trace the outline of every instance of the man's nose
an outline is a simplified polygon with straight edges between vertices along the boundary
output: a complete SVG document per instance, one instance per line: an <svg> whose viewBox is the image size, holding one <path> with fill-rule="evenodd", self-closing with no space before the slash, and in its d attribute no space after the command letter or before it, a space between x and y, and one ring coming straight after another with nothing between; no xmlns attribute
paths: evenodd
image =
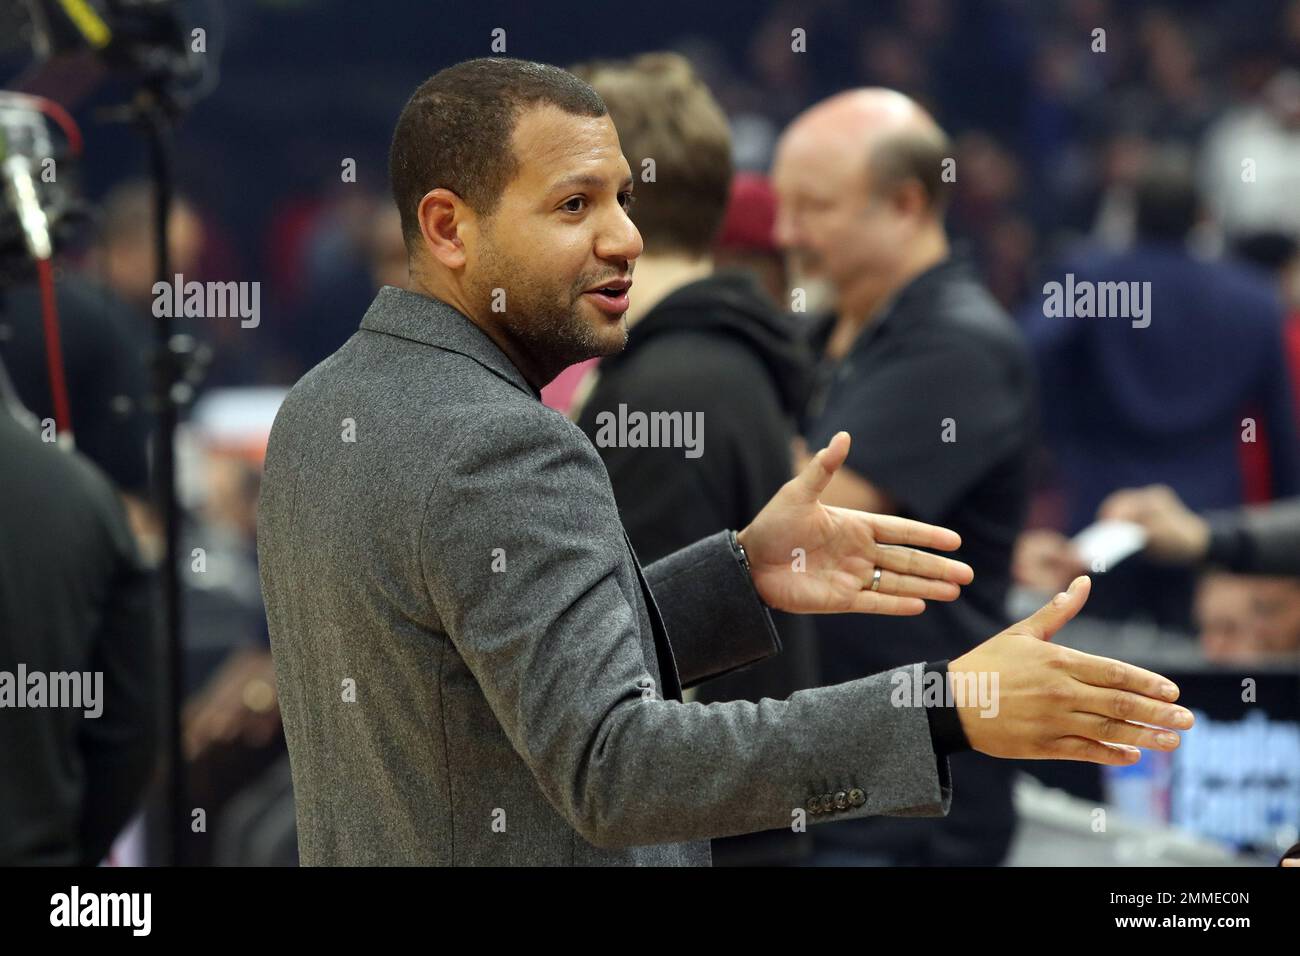
<svg viewBox="0 0 1300 956"><path fill-rule="evenodd" d="M777 246L784 250L788 250L799 244L799 231L795 216L788 204L778 203L772 237Z"/></svg>
<svg viewBox="0 0 1300 956"><path fill-rule="evenodd" d="M595 254L602 259L617 259L634 260L643 253L643 241L638 229L624 210L620 208L607 227L601 231L596 244Z"/></svg>

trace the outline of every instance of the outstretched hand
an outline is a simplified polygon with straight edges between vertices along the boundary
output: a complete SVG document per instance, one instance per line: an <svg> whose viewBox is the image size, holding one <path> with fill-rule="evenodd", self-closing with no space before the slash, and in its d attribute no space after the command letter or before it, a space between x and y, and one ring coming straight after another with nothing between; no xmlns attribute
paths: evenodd
<svg viewBox="0 0 1300 956"><path fill-rule="evenodd" d="M1195 720L1191 711L1174 704L1180 694L1177 686L1163 676L1126 663L1051 644L1052 637L1082 609L1090 592L1091 580L1083 575L1034 614L994 636L949 664L950 679L958 686L994 686L994 701L956 700L959 719L973 749L995 757L1022 759L1063 759L1122 766L1137 762L1140 748L1170 751L1180 746L1178 731L1190 728Z"/></svg>
<svg viewBox="0 0 1300 956"><path fill-rule="evenodd" d="M824 505L818 499L848 455L851 436L841 431L792 479L785 484L738 537L750 562L752 578L761 598L771 607L794 613L869 613L913 616L925 610L925 600L952 601L973 578L973 570L962 562L919 551L918 547L949 551L960 547L960 538L954 531L907 519Z"/></svg>

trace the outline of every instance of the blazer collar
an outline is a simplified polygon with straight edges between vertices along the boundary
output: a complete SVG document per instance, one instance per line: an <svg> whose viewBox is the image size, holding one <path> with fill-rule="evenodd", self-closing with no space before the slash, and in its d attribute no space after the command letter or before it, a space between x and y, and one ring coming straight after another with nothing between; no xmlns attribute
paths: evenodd
<svg viewBox="0 0 1300 956"><path fill-rule="evenodd" d="M441 300L388 285L381 288L361 321L362 329L391 335L436 348L462 354L535 398L540 399L540 393L532 387L491 338L462 313Z"/></svg>

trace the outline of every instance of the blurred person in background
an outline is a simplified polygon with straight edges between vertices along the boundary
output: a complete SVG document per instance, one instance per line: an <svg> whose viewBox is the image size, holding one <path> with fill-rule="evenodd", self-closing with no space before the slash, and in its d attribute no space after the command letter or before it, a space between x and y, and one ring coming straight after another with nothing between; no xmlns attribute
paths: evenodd
<svg viewBox="0 0 1300 956"><path fill-rule="evenodd" d="M0 710L0 865L97 865L141 803L159 748L164 685L161 649L156 631L151 576L141 562L115 487L87 459L27 430L0 398L0 559L0 670L12 684ZM33 674L43 674L51 695L59 675L83 675L81 707L46 698L43 704L18 706L12 694L28 697ZM27 672L27 686L17 683L20 667Z"/></svg>
<svg viewBox="0 0 1300 956"><path fill-rule="evenodd" d="M1193 610L1196 632L1206 660L1218 663L1241 663L1255 660L1259 651L1258 630L1254 612L1252 582L1248 577L1212 572L1202 576L1196 588Z"/></svg>
<svg viewBox="0 0 1300 956"><path fill-rule="evenodd" d="M1258 234L1279 233L1300 240L1300 71L1289 69L1277 71L1258 94L1223 114L1206 134L1202 150L1199 177L1208 203L1230 242L1236 243Z"/></svg>
<svg viewBox="0 0 1300 956"><path fill-rule="evenodd" d="M102 207L99 248L92 254L89 264L111 291L138 315L144 340L148 341L155 283L158 279L154 236L155 204L153 184L142 180L131 180L115 187L105 196ZM194 277L205 242L205 230L201 219L191 203L183 197L174 197L170 208L168 228L168 253L170 270L189 279Z"/></svg>
<svg viewBox="0 0 1300 956"><path fill-rule="evenodd" d="M1004 623L1011 548L1023 520L1028 490L1028 454L1035 428L1034 387L1028 354L1014 324L949 246L943 222L947 192L943 164L953 156L948 138L928 114L908 98L891 90L867 89L843 93L809 109L786 130L778 145L773 180L779 199L776 240L790 252L796 275L827 279L835 290L836 312L815 324L812 339L821 364L818 386L805 418L804 437L815 448L841 428L855 436L850 455L826 492L833 504L939 522L962 535L962 558L975 569L975 580L954 603L933 607L924 619L906 624L828 616L816 620L824 683L855 679L914 657L955 658ZM941 821L867 819L820 828L815 834L819 858L827 862L936 865L1001 863L1015 831L1010 769L977 753L953 756L954 780L962 780L949 817Z"/></svg>
<svg viewBox="0 0 1300 956"><path fill-rule="evenodd" d="M1192 615L1207 659L1218 661L1246 661L1293 656L1300 650L1300 500L1292 499L1261 506L1198 515L1188 508L1169 485L1117 490L1104 501L1098 511L1099 520L1134 522L1146 534L1145 553L1154 563L1206 570L1196 589ZM1084 567L1067 549L1055 568L1054 579Z"/></svg>
<svg viewBox="0 0 1300 956"><path fill-rule="evenodd" d="M1199 514L1188 507L1173 488L1164 484L1138 488L1121 489L1107 497L1098 510L1098 519L1134 522L1141 526L1147 537L1145 551L1155 561L1186 566L1207 564L1244 574L1300 576L1300 499L1280 500L1267 505Z"/></svg>
<svg viewBox="0 0 1300 956"><path fill-rule="evenodd" d="M153 290L158 280L155 241L155 186L148 180L132 179L114 186L104 197L100 218L98 243L89 250L82 264L82 274L105 288L108 294L120 302L129 320L130 336L146 368L152 368L156 346L154 306L158 297ZM169 287L179 274L182 284L204 278L204 258L211 250L211 232L195 205L186 196L172 195L167 230ZM171 317L172 333L190 335L206 346L200 358L202 381L211 380L213 362L213 348L222 349L223 355L238 351L236 340L230 338L239 323L210 322L198 317L179 314Z"/></svg>
<svg viewBox="0 0 1300 956"><path fill-rule="evenodd" d="M1159 141L1191 145L1201 137L1214 114L1220 94L1215 84L1206 82L1201 49L1183 16L1170 10L1153 7L1135 10L1131 64L1137 75L1111 99L1105 101L1107 114L1123 117L1125 122L1143 130Z"/></svg>
<svg viewBox="0 0 1300 956"><path fill-rule="evenodd" d="M1201 647L1208 661L1223 663L1283 662L1300 660L1300 580L1292 578L1250 577L1213 571L1203 575L1198 583L1195 604L1195 619Z"/></svg>
<svg viewBox="0 0 1300 956"><path fill-rule="evenodd" d="M713 249L714 267L719 270L738 270L751 273L774 305L789 302L784 256L773 240L776 210L776 196L767 178L757 173L738 172L733 178L726 212Z"/></svg>
<svg viewBox="0 0 1300 956"><path fill-rule="evenodd" d="M656 52L625 62L598 63L575 69L603 98L630 166L639 171L648 158L655 162L654 180L641 179L630 215L641 234L645 248L636 265L625 349L601 360L577 422L596 446L610 476L620 516L640 560L651 563L721 529L744 526L793 475L790 453L794 419L806 399L811 364L792 318L778 312L755 276L742 270L715 271L712 248L728 206L732 173L731 142L725 115L684 57ZM697 701L782 699L818 683L809 618L773 612L784 652L730 675L702 683L693 692ZM616 447L600 442L601 416L618 416L620 407L648 413L660 411L703 417L701 455L688 458L681 448ZM790 830L772 830L712 841L715 866L796 863L808 854L811 842ZM757 230L770 235L771 220Z"/></svg>
<svg viewBox="0 0 1300 956"><path fill-rule="evenodd" d="M194 658L220 655L226 660L196 693L189 697L183 718L186 757L197 759L213 746L241 739L253 745L265 744L278 728L271 655L266 642L264 617L256 566L256 507L261 465L238 452L209 442L202 453L205 491L185 536L190 547L183 549L193 573L185 578L192 598L187 606ZM210 669L199 660L193 667L192 683ZM251 688L247 682L260 676L269 686Z"/></svg>
<svg viewBox="0 0 1300 956"><path fill-rule="evenodd" d="M1077 288L1112 283L1144 290L1144 319L1130 315L1099 317L1047 314L1046 294L1024 308L1025 325L1035 351L1046 412L1046 442L1055 459L1064 496L1064 532L1073 535L1093 521L1104 498L1118 489L1154 483L1168 484L1195 510L1231 508L1250 501L1248 478L1265 462L1264 484L1252 496L1265 499L1300 491L1300 473L1292 398L1282 345L1282 309L1268 277L1234 263L1198 257L1187 244L1203 213L1188 166L1178 155L1164 153L1149 160L1138 180L1135 205L1136 244L1121 251L1087 249L1066 258L1048 277L1058 282L1072 281ZM1113 618L1149 617L1159 626L1187 631L1194 579L1182 569L1157 566L1138 557L1098 576L1092 615ZM1047 529L1026 536L1017 559L1019 579L1030 585L1052 578L1052 568L1070 562L1070 544L1063 535Z"/></svg>
<svg viewBox="0 0 1300 956"><path fill-rule="evenodd" d="M155 299L154 287L158 281L155 229L155 185L146 179L131 179L114 186L103 199L98 240L83 263L83 275L103 285L108 296L120 303L129 343L138 353L141 376L140 387L152 407L153 370L156 359ZM209 241L208 231L195 205L185 196L172 195L167 227L169 283L179 274L183 283L201 278L201 260ZM171 317L172 334L192 335L197 341L191 382L204 383L209 380L215 341L239 325L221 322L209 322L181 314ZM151 499L144 509L128 500L128 513L148 553L162 559L164 529Z"/></svg>
<svg viewBox="0 0 1300 956"><path fill-rule="evenodd" d="M256 513L267 435L285 390L276 388L210 390L195 406L187 433L193 453L184 458L192 467L184 483L194 501L182 544L186 598L186 692L182 715L182 742L192 799L208 811L209 827L189 840L187 864L210 864L217 845L230 826L231 807L275 767L285 754L275 677L258 574L256 547Z"/></svg>
<svg viewBox="0 0 1300 956"><path fill-rule="evenodd" d="M1294 657L1300 650L1300 579L1271 577L1258 579L1254 581L1253 607L1258 629L1258 649L1261 656L1273 658Z"/></svg>
<svg viewBox="0 0 1300 956"><path fill-rule="evenodd" d="M71 427L77 450L98 467L113 484L127 509L128 520L146 560L153 561L161 551L161 533L151 501L148 448L154 420L149 408L150 378L145 358L141 324L129 308L105 288L58 267L55 282L55 300ZM40 289L34 280L0 285L0 360L7 366L17 400L40 421L54 422L55 402L50 382Z"/></svg>
<svg viewBox="0 0 1300 956"><path fill-rule="evenodd" d="M1033 229L1022 211L1026 179L1023 159L991 136L981 131L969 131L957 139L949 156L956 159L951 171L961 170L952 185L950 202L945 219L952 233L961 236L989 292L1003 307L1010 307L1023 296L1035 241Z"/></svg>
<svg viewBox="0 0 1300 956"><path fill-rule="evenodd" d="M148 448L154 422L151 406L152 304L156 270L152 240L153 194L149 183L131 180L112 189L105 198L100 213L99 242L76 268L56 267L55 300L72 430L76 448L107 474L123 498L130 524L146 561L157 561L162 549L162 531L151 497ZM6 364L19 400L39 420L54 419L54 402L47 365L47 347L39 288L34 279L0 285L0 357ZM169 242L173 268L182 273L193 268L202 245L203 227L187 201L177 198L172 208Z"/></svg>
<svg viewBox="0 0 1300 956"><path fill-rule="evenodd" d="M395 277L391 246L378 235L392 220L385 217L386 200L349 183L332 185L326 195L310 205L303 222L287 236L277 235L271 256L287 261L281 268L290 268L296 293L280 305L285 320L274 325L279 347L291 360L291 382L337 349L356 330L349 318L366 307L376 291L376 264L387 278Z"/></svg>

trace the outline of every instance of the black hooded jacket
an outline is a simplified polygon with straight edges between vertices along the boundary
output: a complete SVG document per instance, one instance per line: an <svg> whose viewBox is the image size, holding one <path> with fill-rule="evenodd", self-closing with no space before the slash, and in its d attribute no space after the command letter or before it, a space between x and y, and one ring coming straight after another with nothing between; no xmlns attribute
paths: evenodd
<svg viewBox="0 0 1300 956"><path fill-rule="evenodd" d="M579 417L579 424L598 447L613 483L623 521L640 558L649 563L716 530L743 528L791 475L793 422L810 386L810 361L793 322L774 310L755 283L744 273L724 273L694 282L672 293L632 327L625 350L600 362L598 380ZM602 435L602 423L618 420L623 405L628 413L670 412L702 420L700 447L629 447Z"/></svg>
<svg viewBox="0 0 1300 956"><path fill-rule="evenodd" d="M802 412L811 384L811 359L795 320L777 311L754 281L743 272L721 272L672 292L630 329L626 350L601 361L596 384L577 421L596 446L609 472L621 518L639 558L647 564L718 530L743 528L792 475L793 419ZM813 635L807 618L773 612L783 648L779 655L696 687L696 701L779 699L818 683ZM695 451L681 447L632 447L608 440L615 432L601 425L619 420L621 404L626 418L636 412L673 412L702 417L702 439ZM790 862L802 855L809 843L784 830L714 841L715 864Z"/></svg>

